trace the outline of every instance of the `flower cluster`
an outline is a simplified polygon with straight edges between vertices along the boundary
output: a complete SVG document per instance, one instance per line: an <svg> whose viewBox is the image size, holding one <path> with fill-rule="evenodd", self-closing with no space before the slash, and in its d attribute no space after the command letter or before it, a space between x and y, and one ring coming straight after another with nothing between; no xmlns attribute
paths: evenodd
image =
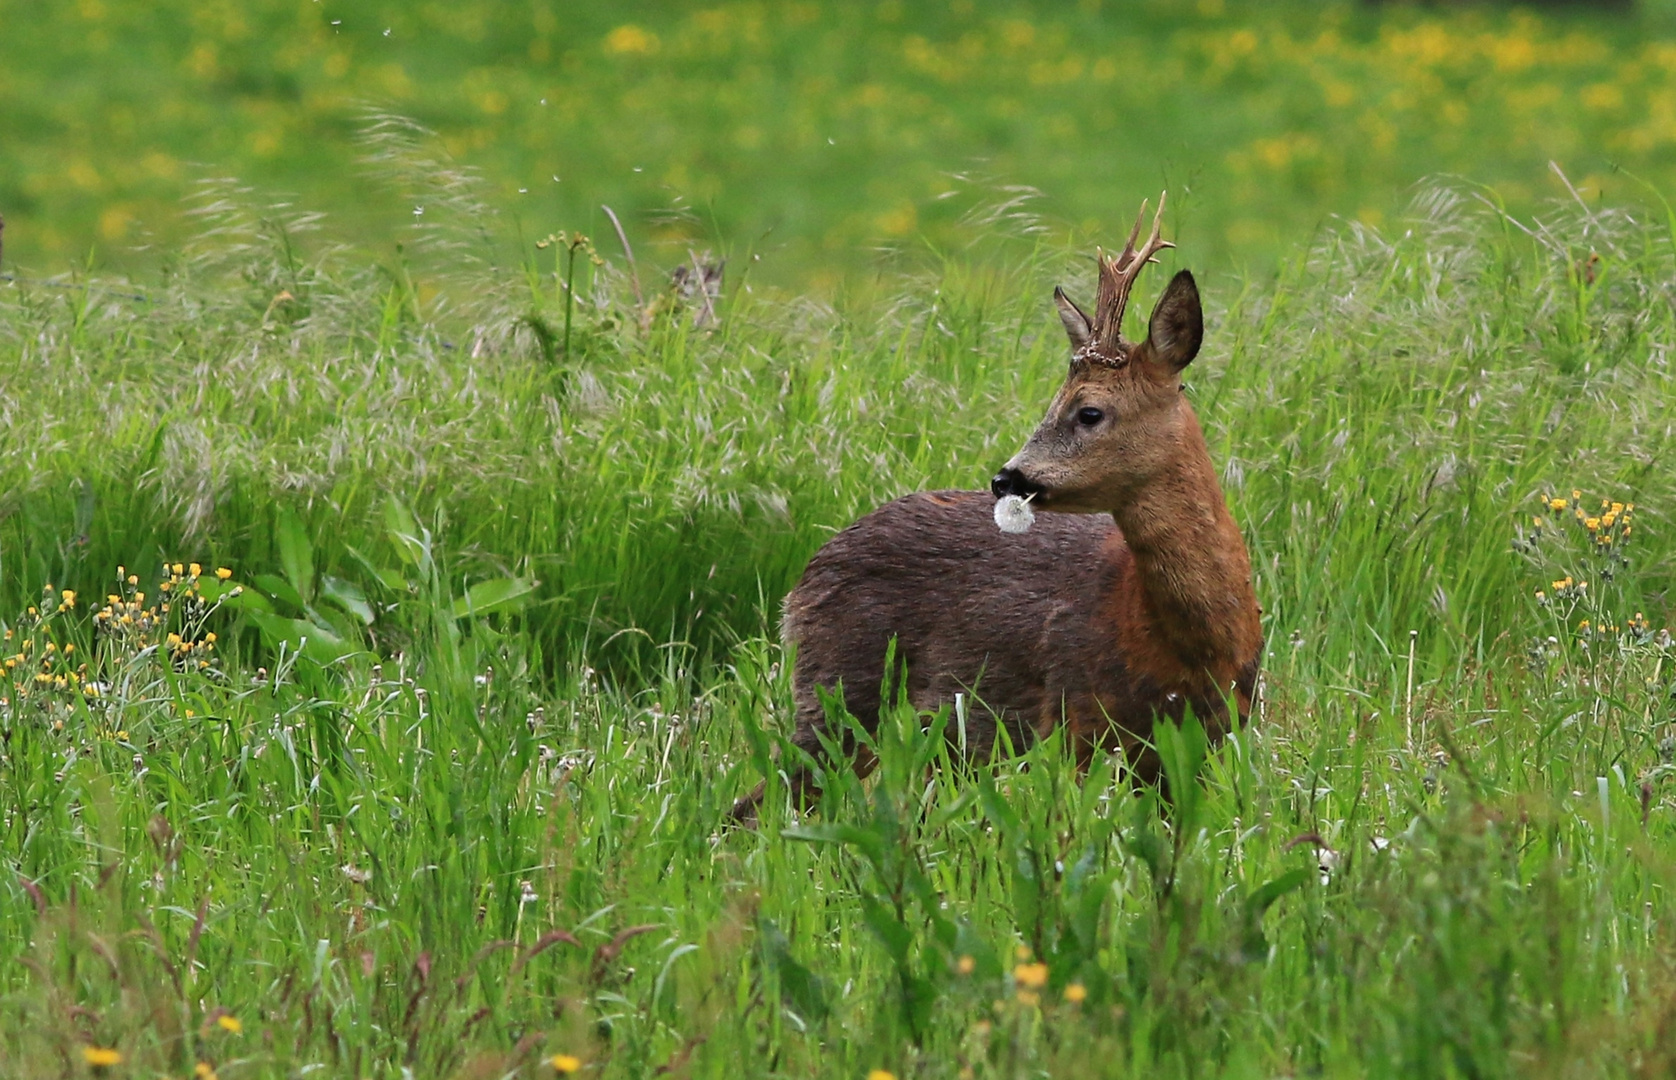
<svg viewBox="0 0 1676 1080"><path fill-rule="evenodd" d="M1530 529L1518 528L1512 546L1535 565L1550 568L1533 590L1536 605L1555 621L1550 633L1533 641L1529 652L1533 666L1546 667L1563 655L1562 639L1571 639L1600 655L1599 649L1613 647L1632 651L1663 650L1672 639L1669 631L1656 628L1641 610L1626 618L1624 614L1634 601L1628 547L1634 534L1635 503L1602 498L1597 507L1576 488L1564 494L1541 494L1539 512L1530 519Z"/></svg>
<svg viewBox="0 0 1676 1080"><path fill-rule="evenodd" d="M220 673L215 661L217 635L206 626L222 601L241 592L225 568L206 573L201 564L164 564L152 591L142 590L140 577L119 566L115 589L89 617L81 615L77 592L45 585L39 603L30 606L20 619L0 631L5 653L0 678L0 719L10 722L27 714L55 730L63 730L72 714L90 710L114 720L116 705L107 701L120 674L142 660L163 660L177 672L193 671L212 676ZM112 722L108 734L123 741L127 735Z"/></svg>
<svg viewBox="0 0 1676 1080"><path fill-rule="evenodd" d="M17 624L6 628L0 635L9 654L4 657L4 669L10 683L9 688L0 689L0 707L9 710L56 693L97 695L97 685L88 679L88 665L84 655L63 631L62 624L78 602L73 590L57 590L49 583L44 587L40 603L29 607Z"/></svg>

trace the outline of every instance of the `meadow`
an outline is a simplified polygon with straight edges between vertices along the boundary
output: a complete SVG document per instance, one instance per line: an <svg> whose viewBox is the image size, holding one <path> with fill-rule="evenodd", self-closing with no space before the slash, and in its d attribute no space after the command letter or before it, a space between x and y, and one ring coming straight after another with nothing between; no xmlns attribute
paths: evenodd
<svg viewBox="0 0 1676 1080"><path fill-rule="evenodd" d="M868 787L833 774L824 804L799 823L773 795L761 830L725 828L725 807L772 766L790 702L774 604L821 538L879 500L927 485L976 485L1024 436L1063 372L1063 338L1045 300L1053 280L1089 287L1078 253L974 236L981 259L924 268L860 311L726 293L708 326L671 290L643 324L624 268L564 236L558 260L515 274L462 265L447 246L404 278L315 257L231 205L192 263L152 289L13 281L3 296L8 687L5 698L0 1030L7 1075L645 1075L1134 1075L1655 1075L1669 1067L1672 855L1669 470L1670 224L1572 202L1519 221L1459 187L1429 190L1395 238L1350 226L1288 262L1273 282L1212 290L1213 324L1190 386L1257 564L1270 644L1260 717L1213 753L1188 729L1161 735L1181 797L1163 809L1103 762L1082 780L1052 742L978 771L941 764L947 718L895 711ZM415 281L450 276L451 305L424 304ZM558 290L577 243L576 303Z"/></svg>
<svg viewBox="0 0 1676 1080"><path fill-rule="evenodd" d="M1165 221L1180 246L1141 284L1140 311L1177 266L1203 271L1209 333L1188 385L1253 557L1269 646L1254 722L1213 748L1192 724L1158 732L1171 795L1135 790L1114 760L1081 774L1055 740L970 767L948 759L952 716L889 708L872 780L831 770L820 806L794 816L779 780L791 698L777 603L822 540L882 500L925 487L979 487L1027 436L1066 369L1051 287L1092 294L1091 238L1109 243L1159 178L1153 158L1048 187L970 175L957 198L924 202L886 256L854 254L883 234L874 197L973 137L960 125L893 158L905 111L853 154L860 182L789 151L720 155L712 216L653 215L655 191L601 176L576 200L523 211L493 150L537 88L536 37L459 26L413 94L465 108L458 56L519 46L481 85L507 100L478 159L437 116L348 103L368 38L295 67L300 103L270 113L321 199L278 193L300 175L227 151L254 176L199 185L191 215L152 214L182 187L38 185L20 215L10 164L0 330L0 1072L9 1077L499 1077L1663 1076L1676 1066L1676 651L1671 634L1676 219L1653 190L1546 164L1553 139L1601 152L1615 138L1657 179L1664 72L1656 10L1613 22L1479 11L1250 10L1202 3L1187 19L1147 7L1171 101L1195 111L1202 41L1253 35L1228 76L1252 112L1342 62L1354 95L1437 83L1389 145L1349 150L1360 112L1309 110L1323 188L1213 170ZM586 108L587 124L662 133L664 160L691 163L720 122L657 78L766 79L772 65L703 69L704 19L645 11L590 28L569 95L634 96L668 122ZM89 24L1 72L0 91L50 103L43 71L108 37L89 94L169 36L119 5L6 7L9 25ZM970 47L884 8L807 8L808 51L827 59L916 32L960 80L993 80L1006 25L984 8ZM285 26L316 42L337 14L255 4L190 23L210 44L206 81L288 63ZM154 109L131 112L135 140L245 138L259 92L187 94L169 68ZM55 272L126 198L164 246L129 265ZM1033 11L1021 58L1082 49L1092 78L1110 21ZM726 6L730 47L782 56L792 14ZM0 145L97 159L131 144L74 127ZM670 279L706 245L733 258L713 302ZM800 189L815 207L779 249L748 241ZM1447 136L1471 178L1406 183L1397 160L1436 164ZM1437 110L1481 92L1531 112L1473 112L1456 136ZM732 799L768 777L761 828L729 827ZM444 11L390 8L392 40ZM617 202L636 262L592 207ZM1286 65L1283 48L1308 40L1337 58ZM764 109L772 81L714 99ZM1015 158L1059 167L1022 127ZM757 210L730 176L763 176Z"/></svg>
<svg viewBox="0 0 1676 1080"><path fill-rule="evenodd" d="M358 140L370 111L409 115L436 131L457 163L482 170L488 203L507 221L501 264L518 265L518 245L562 226L605 233L600 203L612 204L641 243L673 262L689 245L760 260L756 278L824 296L905 252L959 245L976 184L1043 191L1052 226L1093 244L1127 229L1135 193L1173 189L1179 234L1203 265L1259 274L1339 217L1382 226L1402 212L1417 182L1446 173L1489 185L1522 214L1563 192L1544 170L1555 159L1592 198L1657 207L1644 185L1676 187L1676 10L1665 0L1614 13L1459 5L1141 0L825 3L677 5L641 0L602 6L537 0L521 4L314 0L98 0L0 4L0 203L10 261L46 274L89 263L106 272L151 273L198 230L182 209L205 182L231 178L330 217L333 235L384 256L428 214L425 189L378 183Z"/></svg>

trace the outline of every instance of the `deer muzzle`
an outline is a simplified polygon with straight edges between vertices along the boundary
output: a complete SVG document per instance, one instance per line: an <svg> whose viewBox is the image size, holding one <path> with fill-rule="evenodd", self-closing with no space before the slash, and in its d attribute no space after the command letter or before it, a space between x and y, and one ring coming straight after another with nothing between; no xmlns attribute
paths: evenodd
<svg viewBox="0 0 1676 1080"><path fill-rule="evenodd" d="M1026 477L1020 469L1010 466L1003 467L991 480L991 491L997 499L1010 495L1027 498L1033 495L1040 495L1044 490L1043 486Z"/></svg>

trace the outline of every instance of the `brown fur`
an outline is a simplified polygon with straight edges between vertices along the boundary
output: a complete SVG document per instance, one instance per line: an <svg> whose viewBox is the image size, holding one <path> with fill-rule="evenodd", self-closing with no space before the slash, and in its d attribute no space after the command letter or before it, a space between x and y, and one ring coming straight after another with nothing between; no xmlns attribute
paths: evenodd
<svg viewBox="0 0 1676 1080"><path fill-rule="evenodd" d="M1196 286L1185 271L1172 282L1152 315L1147 341L1133 346L1116 336L1127 285L1107 289L1106 276L1125 264L1103 258L1101 308L1093 321L1060 294L1060 312L1077 353L1068 378L1036 433L997 478L1030 486L1039 515L1028 533L1010 536L995 527L991 494L955 491L918 493L887 504L840 532L816 554L785 604L784 637L795 650L796 745L818 756L825 721L815 688L841 688L845 707L870 731L877 725L887 646L894 637L913 705L931 710L968 694L967 747L986 754L1002 726L1019 748L1065 724L1085 764L1098 749L1122 750L1142 781L1156 777L1157 761L1146 745L1158 715L1178 719L1190 708L1215 739L1226 732L1229 699L1243 719L1250 712L1263 642L1244 540L1226 507L1197 419L1182 393L1179 374L1198 349L1203 329ZM796 798L805 802L814 792L813 776L799 769L790 778ZM739 819L754 818L762 787L733 809ZM1097 424L1080 419L1090 407L1101 411ZM865 776L874 762L858 759L854 766Z"/></svg>

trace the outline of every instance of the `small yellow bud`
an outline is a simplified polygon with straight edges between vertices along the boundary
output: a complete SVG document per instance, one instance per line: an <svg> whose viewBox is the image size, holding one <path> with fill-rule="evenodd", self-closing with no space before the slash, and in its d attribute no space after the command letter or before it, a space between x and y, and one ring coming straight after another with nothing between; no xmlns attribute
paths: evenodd
<svg viewBox="0 0 1676 1080"><path fill-rule="evenodd" d="M1079 982L1068 985L1064 991L1064 999L1071 1004L1080 1004L1087 998L1087 989Z"/></svg>
<svg viewBox="0 0 1676 1080"><path fill-rule="evenodd" d="M215 571L215 575L218 580L225 581L231 577L231 570L222 566Z"/></svg>
<svg viewBox="0 0 1676 1080"><path fill-rule="evenodd" d="M120 1052L112 1048L105 1048L93 1046L87 1046L83 1048L83 1060L90 1066L97 1068L114 1066L122 1063L123 1057Z"/></svg>
<svg viewBox="0 0 1676 1080"><path fill-rule="evenodd" d="M195 562L190 564L189 565L189 572L191 577L197 577L201 575L202 571L201 564Z"/></svg>
<svg viewBox="0 0 1676 1080"><path fill-rule="evenodd" d="M563 1074L572 1074L578 1072L582 1063L578 1057L566 1054L555 1054L549 1059L549 1063L556 1072Z"/></svg>
<svg viewBox="0 0 1676 1080"><path fill-rule="evenodd" d="M1045 985L1049 974L1047 965L1043 963L1023 963L1016 966L1013 973L1015 978L1020 985L1032 989L1038 989Z"/></svg>
<svg viewBox="0 0 1676 1080"><path fill-rule="evenodd" d="M975 962L974 958L968 955L963 955L958 959L956 967L960 975L971 975L975 969Z"/></svg>
<svg viewBox="0 0 1676 1080"><path fill-rule="evenodd" d="M242 1032L242 1022L233 1016L227 1015L222 1015L217 1018L217 1025L224 1030L230 1033L237 1034Z"/></svg>

